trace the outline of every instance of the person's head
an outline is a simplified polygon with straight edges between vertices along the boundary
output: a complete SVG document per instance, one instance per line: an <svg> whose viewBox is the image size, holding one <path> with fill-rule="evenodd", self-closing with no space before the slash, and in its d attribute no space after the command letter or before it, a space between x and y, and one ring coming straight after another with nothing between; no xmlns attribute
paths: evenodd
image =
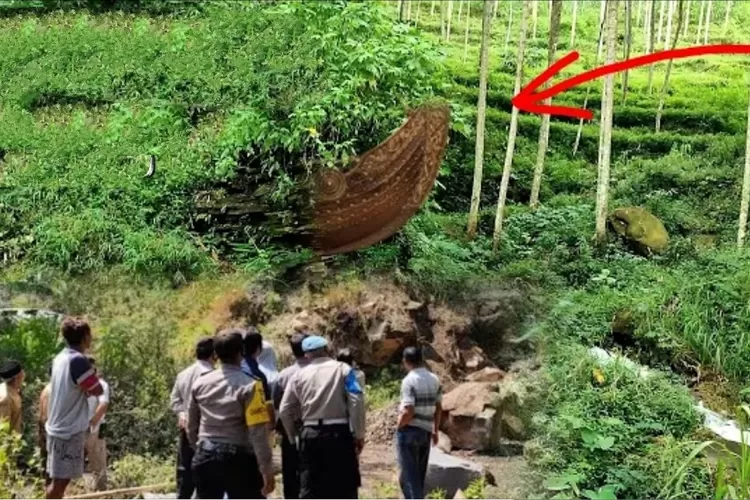
<svg viewBox="0 0 750 500"><path fill-rule="evenodd" d="M303 342L310 335L303 332L299 332L292 335L289 340L290 346L293 354L296 359L300 359L305 357L305 353L302 346Z"/></svg>
<svg viewBox="0 0 750 500"><path fill-rule="evenodd" d="M353 367L354 359L350 348L341 348L337 353L336 360L343 363Z"/></svg>
<svg viewBox="0 0 750 500"><path fill-rule="evenodd" d="M92 336L90 328L87 322L81 319L69 317L64 319L61 325L61 333L68 346L77 350L84 352L91 346Z"/></svg>
<svg viewBox="0 0 750 500"><path fill-rule="evenodd" d="M422 351L420 347L411 346L404 349L402 356L403 366L408 370L414 369L419 367L423 365L423 356Z"/></svg>
<svg viewBox="0 0 750 500"><path fill-rule="evenodd" d="M308 337L302 341L302 347L306 357L311 359L323 357L328 355L327 349L328 343L326 339L320 336L313 335Z"/></svg>
<svg viewBox="0 0 750 500"><path fill-rule="evenodd" d="M19 362L14 360L8 360L0 365L0 379L9 386L18 389L22 386L25 376L24 370Z"/></svg>
<svg viewBox="0 0 750 500"><path fill-rule="evenodd" d="M195 356L197 360L212 362L215 356L214 347L214 339L210 337L201 337L197 342L195 348Z"/></svg>
<svg viewBox="0 0 750 500"><path fill-rule="evenodd" d="M246 330L243 341L244 345L244 353L246 357L250 357L256 359L260 354L263 348L263 338L259 331L255 327L251 327Z"/></svg>
<svg viewBox="0 0 750 500"><path fill-rule="evenodd" d="M243 330L236 328L230 328L219 332L215 337L213 343L215 353L219 360L224 364L229 364L238 365L241 363L243 350Z"/></svg>

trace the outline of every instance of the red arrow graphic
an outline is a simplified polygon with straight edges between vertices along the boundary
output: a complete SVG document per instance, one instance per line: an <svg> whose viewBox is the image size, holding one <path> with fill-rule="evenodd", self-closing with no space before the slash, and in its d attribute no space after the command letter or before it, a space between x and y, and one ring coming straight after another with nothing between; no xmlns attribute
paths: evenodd
<svg viewBox="0 0 750 500"><path fill-rule="evenodd" d="M705 55L718 54L750 54L750 45L738 44L725 44L721 45L697 46L653 53L602 66L567 79L539 92L534 92L541 86L579 58L579 53L575 50L554 63L522 89L512 100L512 104L520 110L532 113L556 115L585 119L593 119L593 113L587 109L564 106L546 105L541 103L544 99L552 97L570 88L606 75L670 59L680 59Z"/></svg>

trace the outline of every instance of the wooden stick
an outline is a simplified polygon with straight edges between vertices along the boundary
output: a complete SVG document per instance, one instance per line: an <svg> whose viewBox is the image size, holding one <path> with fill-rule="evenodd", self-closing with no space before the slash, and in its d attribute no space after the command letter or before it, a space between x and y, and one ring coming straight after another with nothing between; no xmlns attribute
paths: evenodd
<svg viewBox="0 0 750 500"><path fill-rule="evenodd" d="M136 487L112 490L103 491L91 493L68 497L66 498L75 499L92 499L136 493L140 493L152 490L162 490L167 488L174 487L174 483L164 483L160 484Z"/></svg>

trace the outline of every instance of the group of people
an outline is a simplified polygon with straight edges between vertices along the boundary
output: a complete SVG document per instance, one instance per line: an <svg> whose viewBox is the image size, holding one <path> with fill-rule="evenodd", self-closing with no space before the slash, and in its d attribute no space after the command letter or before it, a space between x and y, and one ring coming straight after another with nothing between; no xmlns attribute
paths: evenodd
<svg viewBox="0 0 750 500"><path fill-rule="evenodd" d="M66 318L61 325L61 333L66 345L54 358L49 372L50 380L40 394L39 405L38 437L44 463L46 491L46 498L62 498L70 481L83 476L85 462L88 458L90 473L89 489L99 491L106 489L106 466L107 454L105 432L105 418L109 405L109 385L98 375L94 358L86 355L92 341L92 334L88 323L80 319ZM0 376L4 382L0 386L0 418L8 421L13 432L23 433L23 417L21 392L25 376L22 366L17 360L6 360L0 367Z"/></svg>
<svg viewBox="0 0 750 500"><path fill-rule="evenodd" d="M364 447L365 425L365 375L355 364L350 350L344 349L332 358L326 338L310 333L296 332L288 339L295 362L278 372L273 348L255 328L230 328L196 342L194 363L178 374L172 391L170 405L177 418L179 433L177 472L178 498L264 498L276 488L272 456L276 433L280 435L284 498L357 498L361 482L358 458ZM104 419L109 403L109 387L97 372L94 359L86 354L92 339L90 326L81 319L65 318L60 329L66 345L52 363L50 382L40 397L40 435L46 457L47 498L62 498L70 481L82 476L86 454L96 489L102 489L106 479L106 443L104 437ZM440 380L425 368L420 347L407 347L403 352L403 364L408 373L402 382L400 411L397 424L396 449L400 471L399 482L405 498L425 498L424 484L431 446L436 445L442 410ZM7 419L14 430L21 431L20 390L25 376L18 362L7 362L0 367L0 420Z"/></svg>

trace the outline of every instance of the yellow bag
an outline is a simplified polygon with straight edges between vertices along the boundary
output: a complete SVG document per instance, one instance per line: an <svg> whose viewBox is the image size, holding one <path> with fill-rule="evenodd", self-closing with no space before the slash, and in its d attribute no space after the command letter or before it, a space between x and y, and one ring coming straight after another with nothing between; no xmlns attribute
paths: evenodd
<svg viewBox="0 0 750 500"><path fill-rule="evenodd" d="M251 426L269 423L270 419L267 408L265 395L261 381L256 381L254 384L253 396L245 411L246 425Z"/></svg>

